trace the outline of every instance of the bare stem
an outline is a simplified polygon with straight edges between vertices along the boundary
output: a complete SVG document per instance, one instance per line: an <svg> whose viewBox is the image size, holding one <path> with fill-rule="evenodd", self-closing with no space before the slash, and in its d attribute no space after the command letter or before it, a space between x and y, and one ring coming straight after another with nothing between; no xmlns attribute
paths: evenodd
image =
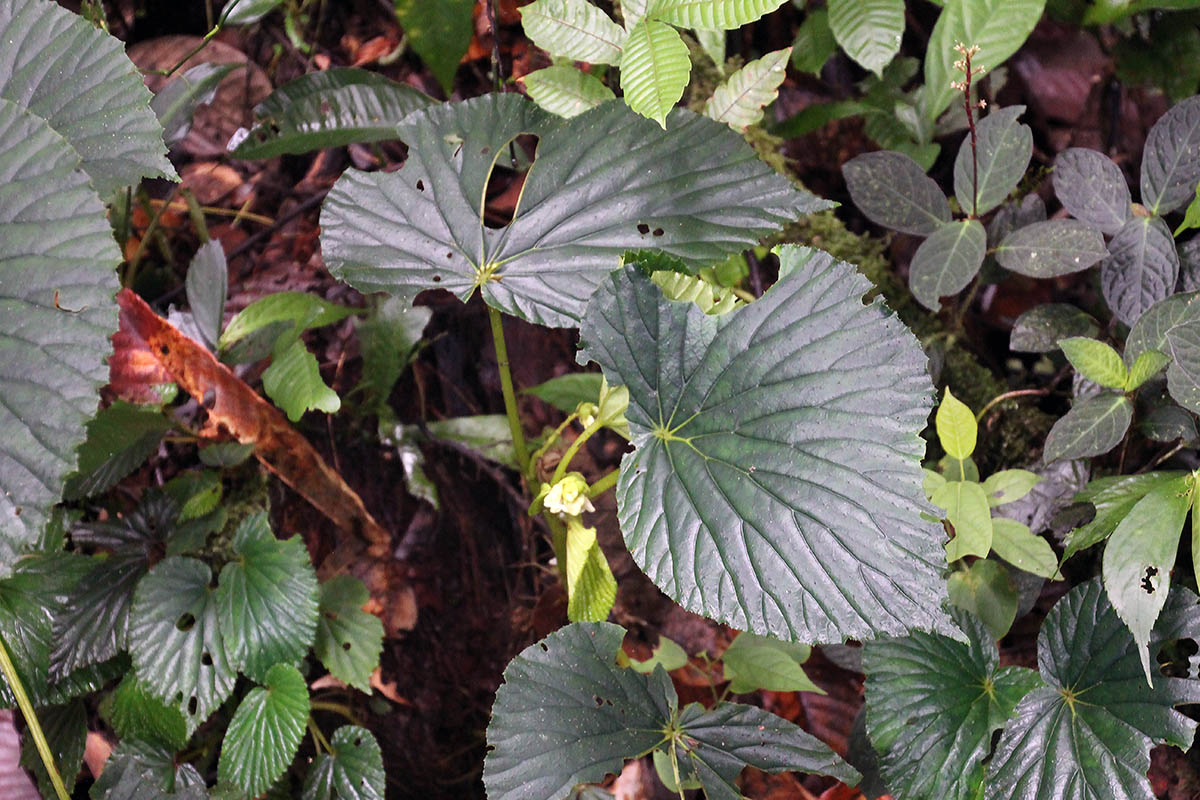
<svg viewBox="0 0 1200 800"><path fill-rule="evenodd" d="M511 372L510 363L505 340L501 313L495 308L488 306L489 317L497 359L506 414L512 436L515 455L522 474L527 476L532 470L527 446L520 419Z"/></svg>
<svg viewBox="0 0 1200 800"><path fill-rule="evenodd" d="M49 746L32 705L1 637L0 639L0 669L13 694L34 742L36 748L59 800L70 800L70 795L57 768Z"/></svg>

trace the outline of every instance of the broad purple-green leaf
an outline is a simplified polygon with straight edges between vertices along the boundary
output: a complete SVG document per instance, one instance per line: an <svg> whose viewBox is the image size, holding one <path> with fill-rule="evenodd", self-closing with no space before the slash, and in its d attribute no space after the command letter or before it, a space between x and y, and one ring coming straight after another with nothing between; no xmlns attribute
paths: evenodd
<svg viewBox="0 0 1200 800"><path fill-rule="evenodd" d="M986 252L986 232L979 220L969 219L945 223L918 247L910 266L909 285L914 297L926 308L935 311L940 309L940 298L956 294L967 286L979 271Z"/></svg>
<svg viewBox="0 0 1200 800"><path fill-rule="evenodd" d="M1014 323L1010 337L1010 349L1016 352L1046 353L1058 350L1058 340L1073 336L1095 337L1099 332L1099 325L1092 316L1070 304L1051 303L1035 307L1021 314Z"/></svg>
<svg viewBox="0 0 1200 800"><path fill-rule="evenodd" d="M613 275L594 296L581 330L581 362L598 361L610 384L625 384L630 392L628 418L635 450L623 459L617 489L618 512L626 542L637 564L663 591L690 610L755 633L808 642L828 642L944 626L941 528L926 520L919 462L931 391L923 352L898 320L877 303L864 305L861 299L870 285L849 265L804 248L780 248L784 277L757 302L720 317L707 316L696 306L667 300L633 267Z"/></svg>
<svg viewBox="0 0 1200 800"><path fill-rule="evenodd" d="M903 154L889 151L878 151L859 155L844 164L841 170L855 206L872 221L884 227L920 236L928 236L936 232L952 219L947 199L938 186L913 159Z"/></svg>
<svg viewBox="0 0 1200 800"><path fill-rule="evenodd" d="M1006 725L990 764L987 796L999 800L1147 800L1153 796L1147 777L1152 746L1165 743L1186 749L1192 743L1196 722L1173 709L1178 704L1200 702L1200 681L1154 674L1153 686L1147 685L1136 643L1106 598L1099 578L1072 589L1048 614L1038 638L1039 674L1047 686L1030 691L1018 705L1013 719ZM1163 643L1179 639L1195 639L1200 633L1200 608L1193 592L1178 588L1173 592L1150 637L1151 652L1156 656Z"/></svg>
<svg viewBox="0 0 1200 800"><path fill-rule="evenodd" d="M1033 145L1031 129L1016 120L1025 110L1025 106L1017 105L994 110L976 125L977 139L974 154L969 133L961 144L954 165L954 180L955 194L962 209L976 216L985 214L1000 205L1021 180L1031 158Z"/></svg>
<svg viewBox="0 0 1200 800"><path fill-rule="evenodd" d="M322 213L323 255L334 274L361 290L401 294L441 287L466 300L479 287L488 304L533 322L557 326L577 326L588 297L628 249L660 248L696 267L721 260L804 213L826 208L829 204L799 190L758 160L741 136L724 125L680 109L673 112L667 134L614 101L567 121L555 118L516 94L494 94L415 113L399 127L398 135L411 147L403 169L389 173L346 172L331 191ZM513 223L501 230L482 224L484 188L497 159L507 158L508 142L522 132L540 136L537 158L528 174Z"/></svg>
<svg viewBox="0 0 1200 800"><path fill-rule="evenodd" d="M1111 159L1099 152L1084 148L1069 148L1058 155L1054 163L1053 182L1056 195L1063 206L1073 217L1110 235L1116 234L1131 216L1131 195L1123 173Z"/></svg>
<svg viewBox="0 0 1200 800"><path fill-rule="evenodd" d="M1004 238L995 251L998 262L1006 269L1035 278L1050 278L1081 271L1094 265L1109 254L1099 231L1089 225L1073 220L1064 219L1040 222L1017 229Z"/></svg>
<svg viewBox="0 0 1200 800"><path fill-rule="evenodd" d="M1172 327L1165 333L1166 345L1162 350L1173 358L1167 372L1168 390L1176 402L1194 413L1200 413L1200 321L1190 321Z"/></svg>
<svg viewBox="0 0 1200 800"><path fill-rule="evenodd" d="M1173 328L1193 322L1200 322L1200 292L1179 293L1155 304L1145 312L1132 327L1126 341L1124 358L1127 365L1132 366L1143 353L1150 350L1156 350L1172 355L1168 335Z"/></svg>
<svg viewBox="0 0 1200 800"><path fill-rule="evenodd" d="M1043 449L1043 461L1048 464L1054 461L1100 455L1109 451L1121 441L1132 419L1132 403L1122 394L1104 393L1078 400L1068 413L1057 420L1048 435Z"/></svg>
<svg viewBox="0 0 1200 800"><path fill-rule="evenodd" d="M1174 292L1179 272L1179 258L1169 229L1160 217L1134 217L1125 223L1108 245L1110 255L1101 262L1101 285L1105 300L1116 317L1131 327L1145 311Z"/></svg>
<svg viewBox="0 0 1200 800"><path fill-rule="evenodd" d="M1144 147L1141 170L1141 191L1143 204L1154 214L1163 215L1181 208L1191 200L1200 177L1200 96L1193 96L1179 103L1160 118L1150 130Z"/></svg>

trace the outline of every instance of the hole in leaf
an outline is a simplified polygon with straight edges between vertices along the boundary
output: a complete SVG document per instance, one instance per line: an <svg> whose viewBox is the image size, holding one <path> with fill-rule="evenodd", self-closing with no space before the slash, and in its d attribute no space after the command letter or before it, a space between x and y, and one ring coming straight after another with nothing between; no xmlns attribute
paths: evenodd
<svg viewBox="0 0 1200 800"><path fill-rule="evenodd" d="M548 646L544 643L538 642L540 643L538 643L540 647L544 652L548 652Z"/></svg>
<svg viewBox="0 0 1200 800"><path fill-rule="evenodd" d="M198 709L198 697L192 696L189 701L187 707L189 716L193 716L197 713Z"/></svg>
<svg viewBox="0 0 1200 800"><path fill-rule="evenodd" d="M160 345L160 353L165 356L169 354L169 347L166 345Z"/></svg>
<svg viewBox="0 0 1200 800"><path fill-rule="evenodd" d="M180 616L176 623L176 628L181 631L185 632L189 631L194 627L196 620L194 616L190 613L185 613Z"/></svg>
<svg viewBox="0 0 1200 800"><path fill-rule="evenodd" d="M603 707L604 703L603 699L597 695L594 695L593 698L595 704L597 708Z"/></svg>
<svg viewBox="0 0 1200 800"><path fill-rule="evenodd" d="M442 277L439 275L434 275L432 278L433 282L438 283L442 282Z"/></svg>
<svg viewBox="0 0 1200 800"><path fill-rule="evenodd" d="M1141 588L1148 594L1154 594L1156 587L1152 579L1157 576L1158 572L1157 568L1153 566L1147 566L1141 584Z"/></svg>
<svg viewBox="0 0 1200 800"><path fill-rule="evenodd" d="M320 113L325 116L329 115L332 110L330 103L326 100L322 100L320 106Z"/></svg>
<svg viewBox="0 0 1200 800"><path fill-rule="evenodd" d="M201 664L207 667L213 665L213 660L211 654L207 652L203 652L201 659Z"/></svg>
<svg viewBox="0 0 1200 800"><path fill-rule="evenodd" d="M648 225L644 223L638 223L637 228L639 234L644 235L648 234L651 231Z"/></svg>
<svg viewBox="0 0 1200 800"><path fill-rule="evenodd" d="M361 737L356 737L353 742L354 746L358 747L362 745L362 741Z"/></svg>
<svg viewBox="0 0 1200 800"><path fill-rule="evenodd" d="M660 237L664 235L664 230L661 228L655 228L651 234L656 237Z"/></svg>
<svg viewBox="0 0 1200 800"><path fill-rule="evenodd" d="M418 191L425 192L425 187L423 181L424 180L418 179L415 185Z"/></svg>
<svg viewBox="0 0 1200 800"><path fill-rule="evenodd" d="M351 643L347 641L342 644L342 649L345 651L350 651L351 647Z"/></svg>
<svg viewBox="0 0 1200 800"><path fill-rule="evenodd" d="M525 133L504 144L497 152L489 174L485 192L484 225L490 228L505 228L517 217L525 180L537 149L538 137ZM485 147L480 153L486 157L492 151Z"/></svg>

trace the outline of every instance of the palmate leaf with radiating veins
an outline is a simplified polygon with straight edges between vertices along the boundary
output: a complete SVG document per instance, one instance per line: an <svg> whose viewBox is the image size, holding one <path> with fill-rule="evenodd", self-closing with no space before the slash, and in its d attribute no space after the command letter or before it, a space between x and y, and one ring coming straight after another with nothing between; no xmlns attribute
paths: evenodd
<svg viewBox="0 0 1200 800"><path fill-rule="evenodd" d="M346 724L335 731L330 741L332 752L318 755L311 766L302 791L302 800L384 800L385 778L381 750L374 736L367 729Z"/></svg>
<svg viewBox="0 0 1200 800"><path fill-rule="evenodd" d="M861 299L870 286L852 267L824 253L781 247L784 277L756 303L717 318L692 305L668 301L634 267L613 275L594 296L581 330L581 362L597 360L611 384L626 384L630 394L628 417L636 451L623 459L617 493L620 526L637 564L665 592L688 609L743 629L791 640L826 642L950 626L940 606L945 597L941 528L925 520L919 461L932 393L924 354L900 321L877 304L864 306Z"/></svg>
<svg viewBox="0 0 1200 800"><path fill-rule="evenodd" d="M654 246L697 266L720 260L802 214L830 205L797 189L759 160L738 134L721 124L683 110L673 111L665 135L654 123L630 113L621 103L611 102L569 120L557 119L516 94L493 94L412 114L396 132L411 148L404 168L392 173L346 172L332 189L321 214L323 256L333 273L362 291L399 294L441 287L467 299L478 286L489 305L533 322L555 326L577 326L588 297L626 250ZM488 177L498 158L508 159L508 142L522 132L540 136L537 157L527 176L513 223L499 230L484 226L481 206Z"/></svg>

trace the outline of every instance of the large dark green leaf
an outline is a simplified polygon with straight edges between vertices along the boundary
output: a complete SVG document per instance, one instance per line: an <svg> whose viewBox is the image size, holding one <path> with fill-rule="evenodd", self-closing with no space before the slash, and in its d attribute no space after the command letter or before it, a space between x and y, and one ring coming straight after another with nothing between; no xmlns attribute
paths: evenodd
<svg viewBox="0 0 1200 800"><path fill-rule="evenodd" d="M1155 214L1167 214L1187 204L1194 195L1196 185L1200 180L1200 96L1194 96L1183 101L1172 108L1155 123L1147 137L1143 153L1141 172L1141 191L1143 203Z"/></svg>
<svg viewBox="0 0 1200 800"><path fill-rule="evenodd" d="M158 447L163 435L173 427L172 422L156 407L139 406L117 400L87 424L87 440L79 447L77 471L68 478L63 493L66 500L74 501L106 491L140 466Z"/></svg>
<svg viewBox="0 0 1200 800"><path fill-rule="evenodd" d="M428 96L406 85L397 83L378 74L355 68L335 68L304 75L281 86L256 107L257 124L232 152L235 157L250 159L263 159L290 153L301 153L359 142L369 142L397 138L397 125L408 114L433 102Z"/></svg>
<svg viewBox="0 0 1200 800"><path fill-rule="evenodd" d="M1200 681L1155 675L1153 687L1147 685L1136 644L1106 598L1098 578L1073 589L1050 611L1038 637L1038 668L1046 687L1033 690L1019 703L1013 720L1005 729L991 763L988 796L1000 800L1148 800L1153 797L1146 775L1150 765L1149 751L1154 744L1166 743L1185 748L1192 743L1196 722L1172 709L1176 704L1200 702ZM1176 588L1151 635L1151 649L1156 654L1163 642L1200 635L1200 613L1194 593Z"/></svg>
<svg viewBox="0 0 1200 800"><path fill-rule="evenodd" d="M965 800L976 797L986 769L983 761L991 751L992 734L1003 726L1024 694L1042 684L1035 671L1019 667L1000 668L998 650L987 630L972 614L960 613L956 617L968 639L967 644L934 634L916 633L908 637L867 643L862 658L867 675L866 720L868 735L881 756L881 771L888 788L900 800L911 798L937 798L941 800Z"/></svg>
<svg viewBox="0 0 1200 800"><path fill-rule="evenodd" d="M237 671L230 665L219 630L218 611L211 570L205 563L192 558L170 557L159 563L138 585L130 615L129 648L140 680L157 697L181 709L191 731L208 717L233 689Z"/></svg>
<svg viewBox="0 0 1200 800"><path fill-rule="evenodd" d="M952 218L947 199L938 186L913 159L903 154L889 151L878 151L857 156L843 165L842 172L855 206L870 219L880 225L914 235L927 236L936 232Z"/></svg>
<svg viewBox="0 0 1200 800"><path fill-rule="evenodd" d="M954 182L956 198L964 211L973 210L972 216L983 215L1000 205L1021 180L1031 157L1033 144L1031 128L1016 121L1025 110L1025 106L1012 106L995 110L976 125L977 135L974 149L969 135L962 142L954 164Z"/></svg>
<svg viewBox="0 0 1200 800"><path fill-rule="evenodd" d="M1094 150L1082 148L1071 148L1056 156L1053 177L1053 183L1056 195L1067 211L1077 219L1090 225L1109 235L1116 234L1131 216L1131 196L1126 180L1119 167L1106 156Z"/></svg>
<svg viewBox="0 0 1200 800"><path fill-rule="evenodd" d="M940 308L940 297L956 294L968 285L978 272L986 255L986 230L977 219L965 219L943 224L918 248L911 263L909 281L913 296L926 308L936 311Z"/></svg>
<svg viewBox="0 0 1200 800"><path fill-rule="evenodd" d="M52 505L58 501L67 474L76 466L75 448L85 439L85 422L96 412L98 388L108 380L104 359L111 350L108 338L116 328L116 310L111 298L118 287L113 269L120 258L102 206L70 145L43 121L0 97L0 317L0 518L0 578L10 573L16 553L36 542ZM3 80L5 62L22 52L20 47L5 47L0 58L0 84ZM24 43L42 32L9 34ZM0 21L16 8L11 2L0 9Z"/></svg>
<svg viewBox="0 0 1200 800"><path fill-rule="evenodd" d="M5 43L0 60L0 95L44 120L73 147L100 195L137 181L144 176L177 177L168 161L160 124L149 106L151 96L135 67L125 55L123 44L50 0L9 0L0 6L0 41ZM60 211L80 212L78 201L58 205ZM20 142L11 131L0 136L5 143ZM34 171L49 170L46 164L33 164ZM33 197L54 192L51 184ZM81 252L85 252L79 242L71 242ZM72 309L85 304L65 304Z"/></svg>
<svg viewBox="0 0 1200 800"><path fill-rule="evenodd" d="M336 730L331 739L332 752L319 754L311 766L303 787L302 800L384 800L385 776L380 748L372 733L360 727L347 725Z"/></svg>
<svg viewBox="0 0 1200 800"><path fill-rule="evenodd" d="M498 693L488 731L490 750L485 761L484 782L491 800L557 800L577 784L602 780L605 774L619 771L624 759L633 758L659 747L675 750L682 778L698 777L713 800L737 799L733 783L744 767L751 765L769 771L794 770L824 773L854 784L859 775L822 743L795 726L758 708L726 703L708 712L695 705L680 710L671 680L661 668L646 676L615 665L625 629L609 623L573 623L528 648L510 662Z"/></svg>
<svg viewBox="0 0 1200 800"><path fill-rule="evenodd" d="M1116 317L1131 327L1147 309L1171 295L1175 289L1180 267L1179 258L1169 229L1160 217L1134 217L1127 221L1108 244L1109 256L1101 262L1101 281L1104 298Z"/></svg>
<svg viewBox="0 0 1200 800"><path fill-rule="evenodd" d="M756 158L740 136L724 125L680 109L673 112L668 133L614 101L567 121L553 117L516 94L494 94L414 113L399 126L398 134L410 147L407 163L396 173L346 172L331 191L322 213L323 255L334 274L361 290L400 294L441 287L466 299L479 287L490 305L539 324L576 326L588 297L624 251L653 245L696 265L720 260L803 213L827 207L827 203L797 190ZM484 189L495 163L508 155L508 142L522 132L541 136L536 159L527 176L515 220L503 230L482 225Z"/></svg>
<svg viewBox="0 0 1200 800"><path fill-rule="evenodd" d="M182 748L188 740L186 723L179 709L165 704L145 689L133 673L128 673L112 694L107 718L113 729L122 740L137 740L164 747L172 751Z"/></svg>
<svg viewBox="0 0 1200 800"><path fill-rule="evenodd" d="M611 384L626 384L631 395L627 415L636 451L623 459L617 493L621 526L634 559L659 587L690 610L757 633L810 642L829 642L949 624L939 606L944 597L942 531L925 520L919 464L931 394L924 353L899 321L878 304L864 306L860 298L871 286L852 266L803 248L780 248L784 277L759 301L722 317L707 316L695 305L668 301L634 267L615 274L595 295L581 331L581 361L597 360Z"/></svg>
<svg viewBox="0 0 1200 800"><path fill-rule="evenodd" d="M317 621L317 581L306 547L299 535L285 540L276 539L271 530L264 512L246 518L233 535L233 560L222 568L215 600L218 604L222 638L231 665L257 681L265 680L268 670L277 663L298 664L313 642Z"/></svg>
<svg viewBox="0 0 1200 800"><path fill-rule="evenodd" d="M1105 393L1095 396L1079 399L1068 413L1056 421L1047 437L1043 452L1043 461L1048 464L1058 460L1080 458L1098 455L1108 452L1120 442L1131 422L1133 407L1128 398L1121 394Z"/></svg>
<svg viewBox="0 0 1200 800"><path fill-rule="evenodd" d="M218 767L218 775L221 782L235 785L252 798L261 795L282 775L294 757L303 734L310 710L310 701L306 681L295 667L287 664L277 664L267 671L263 688L252 689L241 702L230 723L223 742Z"/></svg>

